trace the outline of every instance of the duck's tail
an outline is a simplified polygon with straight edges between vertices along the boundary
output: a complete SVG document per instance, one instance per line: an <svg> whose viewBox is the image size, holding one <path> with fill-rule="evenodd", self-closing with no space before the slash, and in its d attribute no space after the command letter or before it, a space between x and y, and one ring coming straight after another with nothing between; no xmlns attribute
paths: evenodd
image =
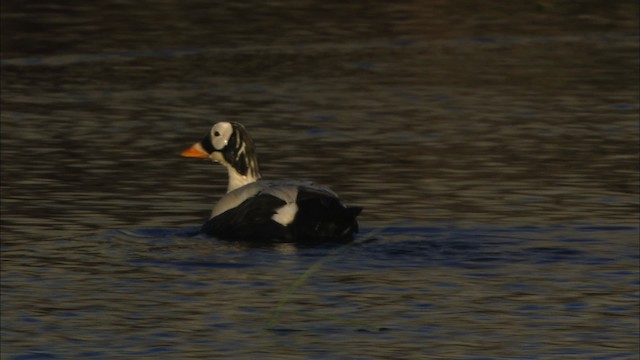
<svg viewBox="0 0 640 360"><path fill-rule="evenodd" d="M300 242L328 242L332 241L343 242L352 240L353 234L358 232L358 223L356 218L362 211L362 207L345 207L337 198L328 196L317 196L298 201L298 211L294 220L289 226L292 236Z"/></svg>

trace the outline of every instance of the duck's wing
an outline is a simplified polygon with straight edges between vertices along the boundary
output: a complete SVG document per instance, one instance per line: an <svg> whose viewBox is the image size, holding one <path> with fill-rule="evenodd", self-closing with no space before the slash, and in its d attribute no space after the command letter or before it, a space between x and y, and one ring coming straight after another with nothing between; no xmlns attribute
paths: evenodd
<svg viewBox="0 0 640 360"><path fill-rule="evenodd" d="M301 241L312 242L330 239L341 240L349 240L358 229L357 217L363 208L345 206L333 191L328 188L306 181L259 181L228 193L221 199L214 209L212 216L202 227L202 231L217 238L252 240L283 240L300 239Z"/></svg>
<svg viewBox="0 0 640 360"><path fill-rule="evenodd" d="M264 184L261 182L255 182L227 193L217 202L212 211L210 218L211 219L229 210L237 207L247 200L255 196L264 190Z"/></svg>
<svg viewBox="0 0 640 360"><path fill-rule="evenodd" d="M287 232L284 226L271 219L278 209L286 205L285 201L273 195L261 192L246 199L238 205L223 212L209 219L202 227L201 231L210 235L221 238L232 239L254 240L282 238L287 238Z"/></svg>
<svg viewBox="0 0 640 360"><path fill-rule="evenodd" d="M215 217L229 210L238 206L245 201L259 194L269 194L281 199L288 203L295 203L299 188L311 188L325 193L331 196L338 197L328 188L317 185L310 181L298 180L282 180L276 181L264 180L260 180L227 193L220 199L213 209L210 218Z"/></svg>

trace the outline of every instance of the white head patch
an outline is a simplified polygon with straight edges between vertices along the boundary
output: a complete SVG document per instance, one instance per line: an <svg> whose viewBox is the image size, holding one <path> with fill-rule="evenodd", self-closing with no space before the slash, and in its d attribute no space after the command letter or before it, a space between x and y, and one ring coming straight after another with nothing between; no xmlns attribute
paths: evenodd
<svg viewBox="0 0 640 360"><path fill-rule="evenodd" d="M227 145L230 138L233 132L233 128L231 123L227 122L219 122L214 125L211 129L211 140L213 147L217 150L221 150Z"/></svg>

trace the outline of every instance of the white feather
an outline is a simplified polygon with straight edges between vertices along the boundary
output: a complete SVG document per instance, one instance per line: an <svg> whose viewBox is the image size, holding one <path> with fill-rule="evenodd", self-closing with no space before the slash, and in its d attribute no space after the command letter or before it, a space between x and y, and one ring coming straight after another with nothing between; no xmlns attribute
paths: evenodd
<svg viewBox="0 0 640 360"><path fill-rule="evenodd" d="M297 209L296 201L299 187L302 186L312 188L317 191L322 192L334 197L338 196L327 187L317 185L310 181L288 180L275 181L261 180L247 184L225 194L218 202L215 206L210 217L212 218L222 213L239 205L246 200L260 193L270 194L283 200L287 204L279 209L281 209L291 204L296 206L293 217ZM289 218L284 214L289 214L293 211L292 207L282 211L282 215L274 214L279 218L284 219ZM284 223L279 221L274 218L277 222Z"/></svg>
<svg viewBox="0 0 640 360"><path fill-rule="evenodd" d="M285 226L293 221L298 210L298 205L294 201L293 203L289 203L277 209L275 214L272 217L273 220Z"/></svg>

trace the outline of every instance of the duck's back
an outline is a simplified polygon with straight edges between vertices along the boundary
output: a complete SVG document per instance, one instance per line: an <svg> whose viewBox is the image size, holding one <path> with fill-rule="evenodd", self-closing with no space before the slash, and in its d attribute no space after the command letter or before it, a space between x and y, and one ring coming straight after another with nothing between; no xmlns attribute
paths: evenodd
<svg viewBox="0 0 640 360"><path fill-rule="evenodd" d="M363 208L357 207L346 207L330 189L309 182L293 181L257 181L227 193L218 203L212 213L212 217L202 226L202 231L212 236L225 239L252 240L262 241L267 240L278 240L308 243L335 241L349 241L358 230L357 216Z"/></svg>

